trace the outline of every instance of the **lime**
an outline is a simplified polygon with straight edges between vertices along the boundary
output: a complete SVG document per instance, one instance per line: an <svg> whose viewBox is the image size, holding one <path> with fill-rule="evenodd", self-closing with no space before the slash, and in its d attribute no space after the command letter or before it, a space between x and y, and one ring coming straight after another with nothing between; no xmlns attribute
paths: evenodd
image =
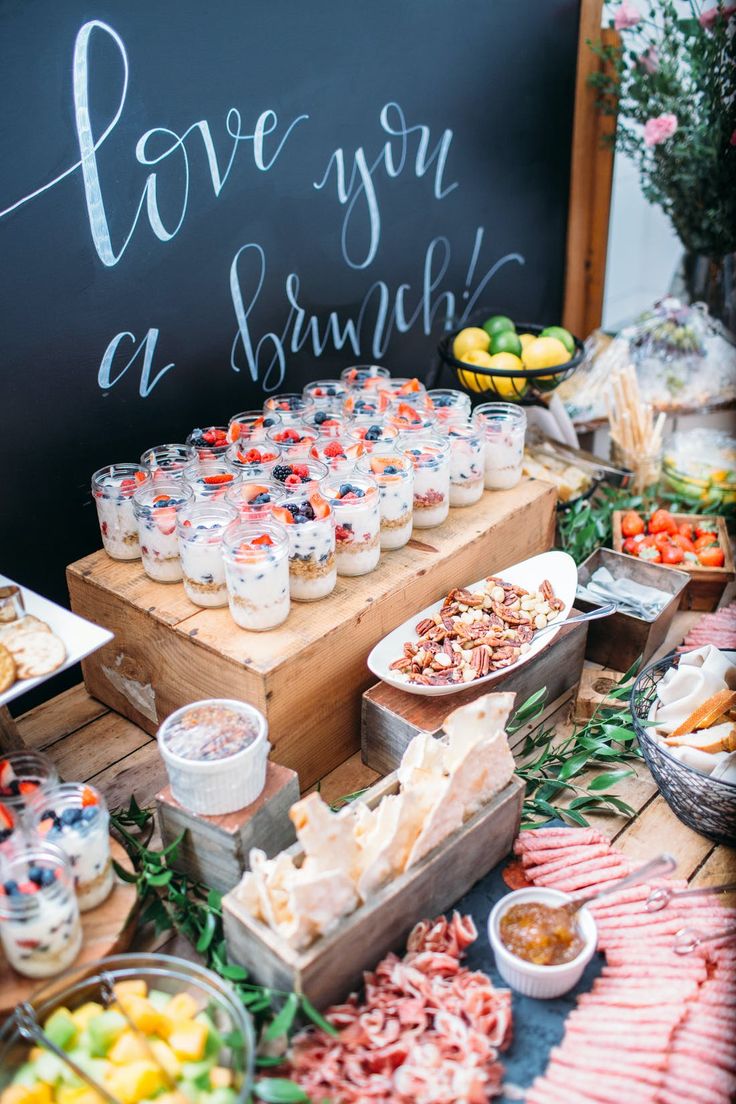
<svg viewBox="0 0 736 1104"><path fill-rule="evenodd" d="M502 353L509 353L519 357L522 351L522 343L519 336L515 332L508 330L504 330L493 334L490 342L489 351L492 355Z"/></svg>
<svg viewBox="0 0 736 1104"><path fill-rule="evenodd" d="M467 353L473 350L480 350L487 352L489 344L489 336L484 329L477 327L468 327L461 330L454 339L452 349L454 357L459 360L464 360Z"/></svg>
<svg viewBox="0 0 736 1104"><path fill-rule="evenodd" d="M574 338L568 330L560 326L551 326L545 328L540 335L542 337L549 337L556 338L564 345L571 357L575 354L575 345Z"/></svg>
<svg viewBox="0 0 736 1104"><path fill-rule="evenodd" d="M483 324L483 328L489 336L505 331L510 331L515 332L515 326L512 320L506 316L498 315L488 318Z"/></svg>

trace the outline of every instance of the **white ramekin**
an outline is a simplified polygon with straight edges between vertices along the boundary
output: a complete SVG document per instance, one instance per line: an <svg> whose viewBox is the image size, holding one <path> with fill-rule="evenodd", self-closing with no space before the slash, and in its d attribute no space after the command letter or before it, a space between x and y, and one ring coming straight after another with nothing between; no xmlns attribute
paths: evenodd
<svg viewBox="0 0 736 1104"><path fill-rule="evenodd" d="M157 734L158 746L166 768L173 796L181 805L195 813L213 816L234 812L252 804L261 793L265 785L267 763L270 746L267 738L268 726L265 716L254 707L244 702L231 699L208 699L187 704L173 712L161 725ZM205 761L188 759L175 754L167 747L163 738L169 726L193 708L207 706L226 706L246 715L255 722L258 730L256 739L244 749L222 759Z"/></svg>
<svg viewBox="0 0 736 1104"><path fill-rule="evenodd" d="M594 919L585 907L577 913L577 923L584 941L584 948L576 958L567 963L551 966L538 965L526 961L511 953L502 943L499 933L500 920L511 906L525 902L534 901L553 906L564 904L571 899L570 895L556 890L539 887L531 887L511 892L497 902L490 914L488 922L489 941L494 952L497 969L508 985L521 994L539 999L550 999L558 997L569 991L577 984L597 947L597 929Z"/></svg>

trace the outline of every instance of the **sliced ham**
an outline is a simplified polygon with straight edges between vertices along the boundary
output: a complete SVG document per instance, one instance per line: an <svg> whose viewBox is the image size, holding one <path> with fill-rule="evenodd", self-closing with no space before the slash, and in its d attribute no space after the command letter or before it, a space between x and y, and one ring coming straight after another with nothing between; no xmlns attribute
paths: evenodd
<svg viewBox="0 0 736 1104"><path fill-rule="evenodd" d="M563 1091L569 1086L589 1094L590 1099L608 1104L620 1104L625 1101L629 1104L656 1104L657 1090L655 1086L645 1085L636 1079L607 1073L574 1070L569 1067L552 1062L546 1072L546 1077L559 1085ZM563 1094L560 1104L565 1104Z"/></svg>
<svg viewBox="0 0 736 1104"><path fill-rule="evenodd" d="M604 867L595 867L585 870L581 868L574 869L572 873L559 872L539 880L541 885L564 892L571 893L579 890L602 886L626 876L630 871L629 865L621 862L613 864L607 859L594 861L605 863Z"/></svg>
<svg viewBox="0 0 736 1104"><path fill-rule="evenodd" d="M666 1068L667 1060L665 1053L645 1055L641 1052L637 1054L620 1052L612 1047L606 1050L578 1045L552 1048L550 1059L560 1064L583 1070L593 1070L604 1074L625 1075L655 1086L662 1083L662 1071Z"/></svg>
<svg viewBox="0 0 736 1104"><path fill-rule="evenodd" d="M597 830L588 828L541 828L530 830L522 831L517 838L514 845L515 854L521 854L527 851L541 850L558 844L564 846L578 846L586 844L609 843L607 837Z"/></svg>
<svg viewBox="0 0 736 1104"><path fill-rule="evenodd" d="M524 864L528 878L536 880L541 876L553 873L557 870L576 867L582 863L609 856L610 852L609 848L601 845L586 848L572 849L569 854L561 856L539 863L528 861ZM531 853L524 855L521 859L533 860L538 853Z"/></svg>

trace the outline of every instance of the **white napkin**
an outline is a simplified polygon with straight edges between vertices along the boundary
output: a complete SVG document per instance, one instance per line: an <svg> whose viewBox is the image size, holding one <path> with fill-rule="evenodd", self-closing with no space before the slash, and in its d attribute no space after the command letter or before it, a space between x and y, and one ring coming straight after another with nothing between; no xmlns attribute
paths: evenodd
<svg viewBox="0 0 736 1104"><path fill-rule="evenodd" d="M710 757L717 760L716 765L711 773L712 777L725 782L736 783L736 751L729 753L719 753L715 756Z"/></svg>
<svg viewBox="0 0 736 1104"><path fill-rule="evenodd" d="M601 604L601 600L606 601L616 601L621 612L629 613L646 620L654 620L671 598L671 594L624 577L616 578L607 567L602 566L595 571L586 585L578 585L577 594L595 604Z"/></svg>
<svg viewBox="0 0 736 1104"><path fill-rule="evenodd" d="M726 675L736 674L736 669L714 646L708 645L682 655L678 668L670 668L658 684L657 691L659 701L651 716L656 720L657 728L666 733L674 731L708 698L727 687Z"/></svg>
<svg viewBox="0 0 736 1104"><path fill-rule="evenodd" d="M553 393L547 406L532 406L526 407L528 427L537 427L548 437L575 449L579 448L577 436L572 422L561 400L557 395Z"/></svg>

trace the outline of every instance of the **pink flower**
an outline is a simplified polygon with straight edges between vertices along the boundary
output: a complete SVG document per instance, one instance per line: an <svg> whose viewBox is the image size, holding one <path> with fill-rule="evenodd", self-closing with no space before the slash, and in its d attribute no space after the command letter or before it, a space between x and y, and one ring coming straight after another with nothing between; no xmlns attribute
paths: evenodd
<svg viewBox="0 0 736 1104"><path fill-rule="evenodd" d="M731 18L736 12L736 5L727 6L721 9L718 4L708 9L702 11L699 17L699 22L702 28L707 30L711 30L717 21L722 17L727 20Z"/></svg>
<svg viewBox="0 0 736 1104"><path fill-rule="evenodd" d="M644 129L644 139L645 143L649 148L660 144L672 136L676 131L678 127L678 122L676 116L670 113L664 113L656 117L649 119L646 123Z"/></svg>
<svg viewBox="0 0 736 1104"><path fill-rule="evenodd" d="M638 66L651 76L658 71L659 65L659 56L656 46L651 46L638 57Z"/></svg>
<svg viewBox="0 0 736 1104"><path fill-rule="evenodd" d="M614 26L617 31L628 29L638 24L641 19L641 14L635 5L627 0L622 0L620 7L616 11L614 19Z"/></svg>

